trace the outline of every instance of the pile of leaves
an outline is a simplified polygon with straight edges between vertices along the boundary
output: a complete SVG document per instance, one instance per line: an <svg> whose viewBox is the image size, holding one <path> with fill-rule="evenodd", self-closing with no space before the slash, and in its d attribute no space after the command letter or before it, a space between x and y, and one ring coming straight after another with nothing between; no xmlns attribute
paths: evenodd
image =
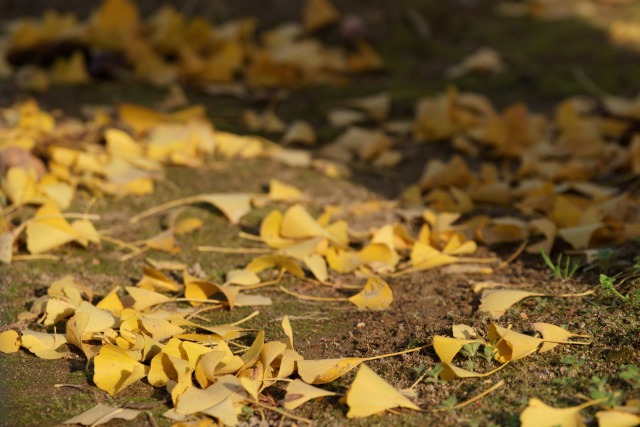
<svg viewBox="0 0 640 427"><path fill-rule="evenodd" d="M340 46L327 46L311 34L326 26L340 22L342 16L328 0L309 0L302 11L302 23L287 22L271 30L256 35L257 19L249 18L214 24L203 18L188 18L171 6L164 6L146 20L142 19L135 3L130 0L106 0L87 20L81 21L72 13L64 14L49 10L40 20L24 19L13 23L10 34L0 44L0 75L15 75L25 89L44 91L52 84L86 84L93 78L133 78L158 86L165 86L178 81L185 81L204 88L211 84L242 82L252 87L299 87L311 84L340 84L350 74L382 69L384 64L372 46L362 38L357 38L350 50Z"/></svg>

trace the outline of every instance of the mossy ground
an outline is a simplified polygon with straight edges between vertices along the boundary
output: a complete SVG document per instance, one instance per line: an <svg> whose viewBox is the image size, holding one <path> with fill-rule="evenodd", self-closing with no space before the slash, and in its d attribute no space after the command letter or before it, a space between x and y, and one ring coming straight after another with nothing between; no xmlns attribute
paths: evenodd
<svg viewBox="0 0 640 427"><path fill-rule="evenodd" d="M491 319L476 312L478 300L468 283L487 279L514 284L525 290L553 293L597 290L594 296L578 299L533 298L513 307L499 322L520 331L531 331L531 322L548 322L593 335L592 346L566 346L518 361L489 378L439 383L418 383L416 403L432 409L453 394L460 402L482 391L492 382L503 378L507 385L468 407L455 411L389 414L355 421L346 419L346 407L335 397L303 406L294 413L315 420L318 425L386 426L391 425L518 425L518 415L532 396L556 406L577 404L576 394L589 394L592 376L609 376L607 389L621 392L624 399L638 396L638 390L618 378L623 365L640 363L640 316L637 309L603 293L597 286L597 273L581 273L569 280L547 279L548 270L537 255L522 257L489 277L478 275L449 275L437 270L414 274L392 281L395 299L391 310L378 313L357 312L345 304L302 301L268 288L259 292L275 300L246 325L265 330L268 339L280 338L279 320L286 314L292 319L297 349L307 357L367 356L401 350L430 343L433 334L449 334L451 324L465 323L484 331ZM339 88L309 88L293 94L277 111L286 121L303 116L316 125L325 142L336 132L323 126L323 115L341 99L388 90L394 99L394 117L408 117L418 97L443 91L454 82L460 89L484 93L499 106L522 101L541 111L551 112L553 104L571 95L584 94L588 90L574 75L578 69L605 91L624 96L636 94L640 65L637 54L611 46L604 34L581 20L547 22L498 18L491 13L493 2L450 2L406 0L398 2L349 0L340 3L346 12L360 13L370 24L371 37L389 64L388 71L379 75L354 78L350 85ZM234 161L199 170L168 168L166 183L150 197L97 201L92 211L103 216L98 227L112 230L113 236L127 240L145 239L161 229L161 217L151 217L132 227L127 219L145 209L167 201L196 194L226 191L258 191L273 177L300 186L313 201L311 208L393 197L418 178L426 161L447 149L437 145L424 148L394 171L381 174L355 166L352 180L332 180L312 171L289 168L264 160ZM75 353L66 359L46 362L23 351L12 355L0 355L0 424L10 426L53 426L99 402L135 406L149 411L160 426L170 424L159 415L167 409L165 392L140 381L113 398L92 386L90 366L86 372L84 358ZM108 242L95 249L64 248L56 252L64 257L62 262L32 261L0 267L0 320L3 330L54 280L70 273L102 294L115 285L128 285L142 276L143 256L120 263L121 250ZM197 252L196 245L245 246L251 244L237 237L239 229L255 231L266 209L250 214L237 226L231 226L215 209L193 205L187 212L206 221L202 231L180 238L181 254L148 253L156 259L170 259L199 265L215 281L227 271L247 264L248 256ZM77 114L82 104L111 104L124 101L155 105L165 92L111 81L82 88L56 88L35 98L46 108ZM399 389L410 386L424 369L431 369L439 359L429 347L420 352L370 363L371 367ZM445 78L443 72L473 50L486 44L502 52L509 67L505 74L465 77L453 82ZM245 133L240 112L251 105L243 101L214 98L189 90L190 101L206 105L217 128ZM409 7L420 11L431 26L428 39L419 39L405 17ZM214 324L236 321L253 311L245 308L229 312L211 312L208 317ZM0 83L4 106L26 97L10 82ZM292 7L281 1L265 13L264 22L290 16ZM238 1L229 13L262 14L259 9ZM618 250L628 260L639 254L638 245L631 242ZM351 373L328 387L343 393L353 377ZM321 291L293 281L287 285L301 292L324 295ZM6 18L20 14L19 2L5 2ZM351 225L362 230L376 221L362 216ZM86 2L62 1L56 5L87 8ZM73 210L82 211L89 198L78 197ZM504 256L516 248L509 246L490 249ZM32 14L42 9L47 2L33 2ZM279 424L279 416L267 414L269 423ZM195 11L211 12L201 1ZM273 391L275 400L283 397L282 389ZM131 426L149 422L140 417ZM249 420L261 420L257 410Z"/></svg>

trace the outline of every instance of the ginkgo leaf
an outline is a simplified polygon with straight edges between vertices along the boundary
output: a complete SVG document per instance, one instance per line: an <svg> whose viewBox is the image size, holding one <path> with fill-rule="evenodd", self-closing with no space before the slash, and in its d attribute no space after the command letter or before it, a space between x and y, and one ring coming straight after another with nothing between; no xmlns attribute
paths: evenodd
<svg viewBox="0 0 640 427"><path fill-rule="evenodd" d="M66 337L69 342L79 348L84 353L88 360L94 357L99 351L99 346L93 346L84 343L84 340L91 338L91 333L85 333L86 328L90 320L90 315L87 313L77 313L67 321L66 330Z"/></svg>
<svg viewBox="0 0 640 427"><path fill-rule="evenodd" d="M271 179L269 185L269 190L268 197L270 200L283 201L296 201L304 198L302 191L292 185L286 184L276 179Z"/></svg>
<svg viewBox="0 0 640 427"><path fill-rule="evenodd" d="M314 129L307 121L301 120L296 120L290 124L282 138L282 142L287 144L296 143L312 146L316 144L316 135Z"/></svg>
<svg viewBox="0 0 640 427"><path fill-rule="evenodd" d="M333 4L328 0L307 0L303 10L303 23L304 29L308 32L312 32L325 26L335 22L340 18L340 14Z"/></svg>
<svg viewBox="0 0 640 427"><path fill-rule="evenodd" d="M75 310L75 314L85 313L89 316L89 320L85 327L83 332L88 333L101 332L116 325L116 320L110 312L97 307L86 301L82 301L79 306Z"/></svg>
<svg viewBox="0 0 640 427"><path fill-rule="evenodd" d="M141 311L147 308L166 302L171 301L171 298L157 292L151 291L145 289L132 286L126 286L125 288L126 290L134 301L133 308L137 310Z"/></svg>
<svg viewBox="0 0 640 427"><path fill-rule="evenodd" d="M231 270L226 273L226 283L231 284L243 286L248 286L255 285L260 283L260 279L257 274L251 271L244 269L234 269L236 270Z"/></svg>
<svg viewBox="0 0 640 427"><path fill-rule="evenodd" d="M587 296L593 294L593 291L586 291L581 293L557 294L547 294L524 291L520 290L506 289L499 289L497 290L488 290L483 293L480 304L479 311L484 311L488 312L496 319L503 315L510 307L523 299L534 296L543 297L555 297L566 298Z"/></svg>
<svg viewBox="0 0 640 427"><path fill-rule="evenodd" d="M39 254L73 241L79 237L76 230L63 218L61 212L55 205L53 201L49 200L42 205L35 215L31 223L26 226L27 240L27 247L30 253L35 254Z"/></svg>
<svg viewBox="0 0 640 427"><path fill-rule="evenodd" d="M357 306L359 310L383 310L388 308L391 304L393 300L393 294L391 289L385 281L375 276L371 276L362 290L348 299L351 302Z"/></svg>
<svg viewBox="0 0 640 427"><path fill-rule="evenodd" d="M327 236L327 232L308 212L302 205L296 204L288 209L283 216L280 231L282 237L298 239L305 238L309 238L321 236Z"/></svg>
<svg viewBox="0 0 640 427"><path fill-rule="evenodd" d="M286 390L286 394L284 400L284 407L289 410L292 410L310 400L322 397L335 395L336 393L318 388L307 384L305 382L296 379L288 384Z"/></svg>
<svg viewBox="0 0 640 427"><path fill-rule="evenodd" d="M114 395L135 382L145 377L149 371L149 367L145 366L134 359L125 351L111 344L105 344L94 358L94 375L93 380L96 385L103 390L107 391L110 395Z"/></svg>
<svg viewBox="0 0 640 427"><path fill-rule="evenodd" d="M544 340L517 332L510 329L504 328L492 323L488 328L488 335L489 339L495 346L496 353L494 358L502 363L504 363L520 359L535 352L544 341Z"/></svg>
<svg viewBox="0 0 640 427"><path fill-rule="evenodd" d="M541 333L544 341L545 341L538 351L540 354L551 350L561 343L572 344L586 345L590 344L590 341L585 342L581 341L568 341L571 337L584 338L592 338L588 335L584 335L574 334L559 326L542 322L538 322L533 324L534 329Z"/></svg>
<svg viewBox="0 0 640 427"><path fill-rule="evenodd" d="M453 338L437 335L433 337L433 346L435 351L442 363L451 363L456 355L466 344L481 343L482 341L478 339L465 339Z"/></svg>
<svg viewBox="0 0 640 427"><path fill-rule="evenodd" d="M469 340L478 338L477 332L470 326L462 324L454 324L452 327L452 334L454 338L461 339L465 339Z"/></svg>
<svg viewBox="0 0 640 427"><path fill-rule="evenodd" d="M139 410L124 408L113 407L101 404L97 404L96 406L86 411L63 422L63 424L79 424L89 426L101 425L108 422L113 419L121 419L130 421L135 419L140 414Z"/></svg>
<svg viewBox="0 0 640 427"><path fill-rule="evenodd" d="M136 286L147 290L159 292L180 292L184 287L180 285L160 271L149 267L145 266L143 272L143 276L136 284Z"/></svg>
<svg viewBox="0 0 640 427"><path fill-rule="evenodd" d="M8 330L0 333L0 352L7 354L14 353L18 351L21 345L21 341L20 336L16 331L12 330Z"/></svg>
<svg viewBox="0 0 640 427"><path fill-rule="evenodd" d="M640 411L635 411L637 413L625 412L626 406L620 407L620 411L616 409L596 412L596 419L597 417L599 427L634 427L640 425Z"/></svg>
<svg viewBox="0 0 640 427"><path fill-rule="evenodd" d="M203 194L176 200L147 210L131 218L129 222L135 223L146 217L172 208L195 203L207 203L212 205L221 211L231 223L237 224L243 216L251 210L251 202L255 195L248 193L214 193L210 194Z"/></svg>
<svg viewBox="0 0 640 427"><path fill-rule="evenodd" d="M498 290L490 290L483 292L480 305L478 311L489 312L493 318L499 318L513 305L526 298L536 296L544 296L544 294L519 290L502 289Z"/></svg>
<svg viewBox="0 0 640 427"><path fill-rule="evenodd" d="M339 358L337 359L303 360L298 361L298 373L304 382L311 384L321 384L330 382L350 371L367 359L360 358Z"/></svg>
<svg viewBox="0 0 640 427"><path fill-rule="evenodd" d="M586 423L579 411L598 402L596 401L589 401L583 404L574 407L560 408L555 408L547 405L537 398L531 398L526 408L520 415L520 420L522 427L584 427Z"/></svg>
<svg viewBox="0 0 640 427"><path fill-rule="evenodd" d="M346 416L350 418L366 417L396 407L402 407L417 410L421 410L418 406L413 403L392 386L365 365L361 365L352 383L346 393L346 402L350 409Z"/></svg>
<svg viewBox="0 0 640 427"><path fill-rule="evenodd" d="M66 338L62 335L58 334L50 334L31 331L26 329L21 331L21 346L25 348L39 357L45 359L58 359L66 356L69 352L59 352L55 350L67 342Z"/></svg>
<svg viewBox="0 0 640 427"><path fill-rule="evenodd" d="M373 95L349 100L348 99L347 104L365 111L370 117L378 121L381 121L386 119L389 113L391 106L391 99L389 93L381 93Z"/></svg>
<svg viewBox="0 0 640 427"><path fill-rule="evenodd" d="M202 280L195 280L187 283L185 287L185 297L193 300L189 302L194 306L198 306L202 304L202 302L197 300L205 300L217 293L221 293L227 300L230 309L233 309L240 289L239 287L231 285L220 285L210 282Z"/></svg>
<svg viewBox="0 0 640 427"><path fill-rule="evenodd" d="M442 363L443 370L440 372L439 377L445 381L449 381L458 378L473 378L484 377L489 376L500 370L507 365L506 363L493 370L486 372L481 373L472 371L462 368L453 365L449 363Z"/></svg>
<svg viewBox="0 0 640 427"><path fill-rule="evenodd" d="M266 269L275 267L278 268L283 269L288 272L297 277L304 277L304 272L298 263L294 258L287 256L276 254L271 254L258 257L253 259L245 268L254 273L258 273Z"/></svg>
<svg viewBox="0 0 640 427"><path fill-rule="evenodd" d="M327 265L325 259L321 256L317 254L311 254L303 257L303 261L305 265L317 279L321 282L325 282L328 278Z"/></svg>

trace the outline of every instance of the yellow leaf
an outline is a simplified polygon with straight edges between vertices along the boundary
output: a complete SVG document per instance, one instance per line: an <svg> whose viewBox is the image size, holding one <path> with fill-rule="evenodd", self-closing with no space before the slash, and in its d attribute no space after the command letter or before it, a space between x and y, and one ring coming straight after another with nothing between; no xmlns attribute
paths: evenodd
<svg viewBox="0 0 640 427"><path fill-rule="evenodd" d="M281 226L280 233L282 237L286 238L301 239L322 236L328 236L326 231L307 211L302 205L296 204L288 209L283 216Z"/></svg>
<svg viewBox="0 0 640 427"><path fill-rule="evenodd" d="M189 233L198 229L202 227L204 223L201 219L192 217L178 221L173 227L173 230L176 235L180 235Z"/></svg>
<svg viewBox="0 0 640 427"><path fill-rule="evenodd" d="M260 279L255 273L245 269L235 269L227 272L226 275L226 284L231 284L244 286L248 286L255 285L260 283Z"/></svg>
<svg viewBox="0 0 640 427"><path fill-rule="evenodd" d="M286 144L296 143L303 144L309 146L315 145L316 141L316 135L314 130L312 126L307 122L303 120L296 120L290 124L287 130L282 139L282 142Z"/></svg>
<svg viewBox="0 0 640 427"><path fill-rule="evenodd" d="M591 238L596 231L605 226L602 222L598 222L591 224L581 225L573 227L561 228L558 231L558 235L575 249L583 249L588 247Z"/></svg>
<svg viewBox="0 0 640 427"><path fill-rule="evenodd" d="M544 296L544 294L519 290L499 289L501 290L489 290L484 292L482 296L480 305L478 311L489 312L494 319L501 317L510 307L523 299L534 296Z"/></svg>
<svg viewBox="0 0 640 427"><path fill-rule="evenodd" d="M520 420L522 427L583 427L586 425L584 419L580 414L580 410L593 404L593 400L578 406L566 408L555 408L545 404L537 398L531 398L526 408L520 415Z"/></svg>
<svg viewBox="0 0 640 427"><path fill-rule="evenodd" d="M32 222L28 224L26 228L27 238L27 247L30 253L35 254L42 253L75 240L78 236L77 232L62 216L61 212L55 205L53 201L49 200L39 208L35 215Z"/></svg>
<svg viewBox="0 0 640 427"><path fill-rule="evenodd" d="M53 334L41 333L28 330L24 330L21 330L21 345L25 348L39 357L45 359L58 359L66 356L68 352L61 353L55 350L67 342L66 338L62 335L58 334Z"/></svg>
<svg viewBox="0 0 640 427"><path fill-rule="evenodd" d="M322 397L335 395L335 393L315 387L311 386L300 380L296 379L288 384L286 390L286 394L284 400L284 405L285 409L292 410L310 400Z"/></svg>
<svg viewBox="0 0 640 427"><path fill-rule="evenodd" d="M268 195L269 199L273 200L282 201L296 201L304 198L303 193L297 188L291 185L286 184L276 179L271 179L269 185L269 191Z"/></svg>
<svg viewBox="0 0 640 427"><path fill-rule="evenodd" d="M150 109L137 105L124 103L119 106L118 110L118 114L121 120L127 125L133 129L136 134L141 134L160 124L164 121L164 117L159 113Z"/></svg>
<svg viewBox="0 0 640 427"><path fill-rule="evenodd" d="M283 255L273 254L271 255L264 255L253 259L245 268L254 273L258 273L266 269L276 267L287 271L297 277L304 277L304 272L298 263L294 258Z"/></svg>
<svg viewBox="0 0 640 427"><path fill-rule="evenodd" d="M126 290L134 301L133 309L140 311L158 304L166 302L171 300L171 298L159 293L136 287L132 286L126 286L125 288Z"/></svg>
<svg viewBox="0 0 640 427"><path fill-rule="evenodd" d="M190 299L199 300L205 300L217 293L222 293L227 300L230 309L233 309L235 304L236 299L240 291L239 287L231 285L218 285L214 283L202 280L195 280L187 283L185 289L185 297ZM189 302L194 306L198 306L203 303L196 301Z"/></svg>
<svg viewBox="0 0 640 427"><path fill-rule="evenodd" d="M0 333L0 352L7 354L14 353L18 351L21 344L20 336L17 331L11 330L7 330L7 331Z"/></svg>
<svg viewBox="0 0 640 427"><path fill-rule="evenodd" d="M90 81L90 77L86 67L84 55L81 51L75 51L70 57L66 58L62 57L57 59L52 66L50 73L51 78L54 83L63 84L73 84L71 85L88 83Z"/></svg>
<svg viewBox="0 0 640 427"><path fill-rule="evenodd" d="M328 25L338 21L340 18L340 13L329 0L307 0L303 9L303 26L306 31L310 33Z"/></svg>
<svg viewBox="0 0 640 427"><path fill-rule="evenodd" d="M117 407L112 407L98 403L96 406L78 415L63 422L63 424L79 424L87 426L94 426L106 423L113 419L134 420L139 415L140 411L132 409Z"/></svg>
<svg viewBox="0 0 640 427"><path fill-rule="evenodd" d="M75 231L78 237L74 240L83 246L87 247L89 243L100 244L100 236L94 225L88 220L77 220L70 224Z"/></svg>
<svg viewBox="0 0 640 427"><path fill-rule="evenodd" d="M21 205L29 203L42 203L44 199L41 192L38 189L38 175L34 169L27 169L17 166L13 166L7 171L2 183L2 188L11 201L17 205Z"/></svg>
<svg viewBox="0 0 640 427"><path fill-rule="evenodd" d="M391 106L391 99L388 93L384 92L379 94L353 99L347 101L348 104L364 111L373 119L379 121L385 120L388 116Z"/></svg>
<svg viewBox="0 0 640 427"><path fill-rule="evenodd" d="M86 301L82 301L79 306L75 310L75 314L85 313L89 316L89 320L86 325L83 332L87 333L102 332L109 328L116 326L116 320L110 312L97 307Z"/></svg>
<svg viewBox="0 0 640 427"><path fill-rule="evenodd" d="M482 343L482 340L476 339L465 339L453 338L436 335L433 339L433 346L436 353L442 362L447 364L451 363L458 352L467 344L478 343Z"/></svg>
<svg viewBox="0 0 640 427"><path fill-rule="evenodd" d="M94 359L94 383L101 389L106 391L112 396L128 386L141 379L147 375L149 368L143 365L134 359L126 352L111 344L105 344L101 349L99 353Z"/></svg>
<svg viewBox="0 0 640 427"><path fill-rule="evenodd" d="M509 329L501 327L493 323L488 328L488 338L495 346L496 353L494 357L497 361L504 363L514 361L525 357L535 352L543 341L542 339L519 333Z"/></svg>
<svg viewBox="0 0 640 427"><path fill-rule="evenodd" d="M574 334L561 327L551 324L540 322L533 324L534 329L541 333L544 341L538 352L543 353L551 350L561 343L570 344L576 344L585 345L590 344L590 341L586 342L577 341L575 342L568 341L571 337L586 338L591 338L590 336L584 335Z"/></svg>
<svg viewBox="0 0 640 427"><path fill-rule="evenodd" d="M506 363L491 371L482 373L471 371L452 365L448 363L442 363L443 369L439 375L441 379L445 381L449 381L458 378L473 378L484 377L489 376L496 372L500 370L507 365Z"/></svg>
<svg viewBox="0 0 640 427"><path fill-rule="evenodd" d="M351 302L357 306L359 310L383 310L388 308L391 304L393 300L393 296L392 291L388 284L383 280L375 276L371 276L368 280L363 290L348 299Z"/></svg>
<svg viewBox="0 0 640 427"><path fill-rule="evenodd" d="M143 277L136 284L137 287L148 290L162 292L178 292L182 290L183 286L177 283L158 270L145 266L143 272Z"/></svg>
<svg viewBox="0 0 640 427"><path fill-rule="evenodd" d="M311 384L320 384L330 382L352 370L367 359L359 358L342 358L338 359L303 360L297 361L298 369L298 373L304 382Z"/></svg>
<svg viewBox="0 0 640 427"><path fill-rule="evenodd" d="M346 393L346 401L350 409L346 416L350 418L366 417L396 407L402 407L420 411L420 408L409 400L397 390L364 364L359 369L352 383Z"/></svg>
<svg viewBox="0 0 640 427"><path fill-rule="evenodd" d="M309 255L306 255L302 258L305 265L320 282L324 282L328 279L327 265L325 259L321 256L317 254L313 254Z"/></svg>
<svg viewBox="0 0 640 427"><path fill-rule="evenodd" d="M118 296L117 292L120 288L120 286L116 286L96 304L96 307L107 310L114 314L116 316L120 316L120 314L124 308L122 302Z"/></svg>
<svg viewBox="0 0 640 427"><path fill-rule="evenodd" d="M615 410L599 411L595 414L597 419L599 427L634 427L640 425L640 412L632 413L614 409ZM620 407L620 409L625 409L626 407Z"/></svg>
<svg viewBox="0 0 640 427"><path fill-rule="evenodd" d="M85 344L84 341L90 339L92 334L84 332L90 320L90 315L87 313L76 313L73 317L68 320L66 326L66 337L69 342L81 350L89 360L95 356L98 352L100 347L96 345Z"/></svg>

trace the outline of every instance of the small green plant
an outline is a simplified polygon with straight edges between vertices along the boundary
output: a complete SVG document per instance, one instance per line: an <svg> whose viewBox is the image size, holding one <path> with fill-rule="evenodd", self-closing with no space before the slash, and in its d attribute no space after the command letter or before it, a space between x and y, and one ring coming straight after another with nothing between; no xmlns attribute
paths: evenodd
<svg viewBox="0 0 640 427"><path fill-rule="evenodd" d="M456 396L454 395L451 396L442 402L440 404L438 407L443 409L450 408L456 405L458 401Z"/></svg>
<svg viewBox="0 0 640 427"><path fill-rule="evenodd" d="M589 389L591 398L595 400L603 399L603 405L605 406L612 407L621 404L622 398L622 392L618 391L612 391L608 384L609 378L608 376L599 377L597 376L592 376L591 381L592 386Z"/></svg>
<svg viewBox="0 0 640 427"><path fill-rule="evenodd" d="M485 345L483 349L483 353L479 355L485 359L487 363L491 363L493 360L497 351L494 346Z"/></svg>
<svg viewBox="0 0 640 427"><path fill-rule="evenodd" d="M638 366L629 364L622 367L625 369L620 373L619 377L629 384L635 389L640 388L640 370Z"/></svg>
<svg viewBox="0 0 640 427"><path fill-rule="evenodd" d="M599 279L601 288L604 294L608 296L613 298L617 298L625 302L630 304L635 307L640 305L640 287L633 290L626 295L624 295L617 290L615 286L616 276L611 277L604 274L600 274Z"/></svg>
<svg viewBox="0 0 640 427"><path fill-rule="evenodd" d="M582 265L581 261L570 257L566 257L563 263L563 255L561 252L558 256L555 263L551 259L547 253L541 248L541 255L546 265L549 267L552 272L549 276L564 280L567 280L573 277Z"/></svg>
<svg viewBox="0 0 640 427"><path fill-rule="evenodd" d="M424 372L428 375L427 376L423 381L425 383L429 383L431 382L437 384L440 382L439 375L443 370L442 364L438 363L433 368L426 371Z"/></svg>
<svg viewBox="0 0 640 427"><path fill-rule="evenodd" d="M561 359L561 363L567 365L569 365L575 368L579 368L581 366L585 363L585 359L576 357L577 356L566 356Z"/></svg>
<svg viewBox="0 0 640 427"><path fill-rule="evenodd" d="M600 248L595 254L592 261L585 267L584 271L596 270L603 273L607 273L615 268L616 269L621 269L629 267L631 264L629 261L616 259L616 251L610 248Z"/></svg>
<svg viewBox="0 0 640 427"><path fill-rule="evenodd" d="M468 358L469 359L476 357L478 351L481 344L480 342L475 342L473 343L469 343L464 345L461 350L461 354Z"/></svg>

